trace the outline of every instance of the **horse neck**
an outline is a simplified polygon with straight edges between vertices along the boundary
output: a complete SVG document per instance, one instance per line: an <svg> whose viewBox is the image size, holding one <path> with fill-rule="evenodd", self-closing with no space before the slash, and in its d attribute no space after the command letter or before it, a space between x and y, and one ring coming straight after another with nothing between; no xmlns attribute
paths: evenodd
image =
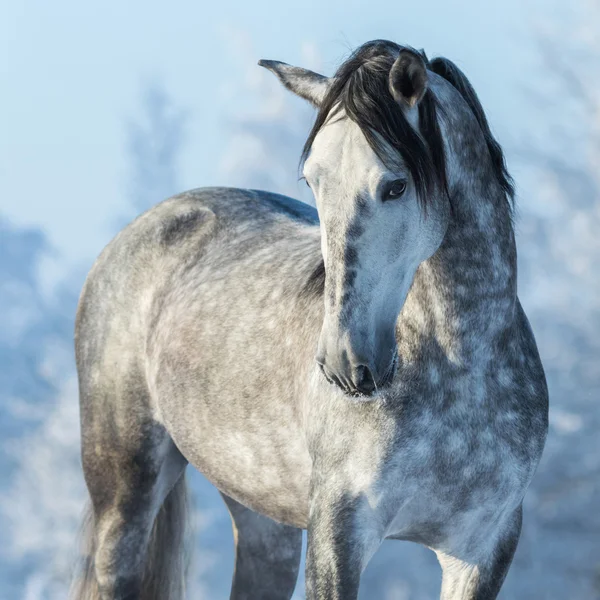
<svg viewBox="0 0 600 600"><path fill-rule="evenodd" d="M462 367L473 366L493 357L492 347L500 341L513 322L516 303L516 250L509 204L504 194L495 183L488 181L486 185L471 186L468 190L457 186L452 198L453 216L443 243L436 253L419 267L412 288L398 322L399 354L408 361L422 359L425 343L429 349L429 357L434 349L452 363Z"/></svg>

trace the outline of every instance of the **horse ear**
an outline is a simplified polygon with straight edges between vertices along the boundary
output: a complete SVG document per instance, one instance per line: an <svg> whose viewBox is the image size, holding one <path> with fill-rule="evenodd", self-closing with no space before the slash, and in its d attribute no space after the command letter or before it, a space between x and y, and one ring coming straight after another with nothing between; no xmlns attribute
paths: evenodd
<svg viewBox="0 0 600 600"><path fill-rule="evenodd" d="M274 73L285 87L297 95L307 100L316 107L319 108L330 86L330 78L321 75L309 70L292 66L282 62L269 60L261 60L257 63L263 67Z"/></svg>
<svg viewBox="0 0 600 600"><path fill-rule="evenodd" d="M402 106L408 109L415 107L422 99L427 89L427 71L425 63L421 55L414 51L409 49L402 49L398 57L391 68L389 76L389 90L396 101Z"/></svg>

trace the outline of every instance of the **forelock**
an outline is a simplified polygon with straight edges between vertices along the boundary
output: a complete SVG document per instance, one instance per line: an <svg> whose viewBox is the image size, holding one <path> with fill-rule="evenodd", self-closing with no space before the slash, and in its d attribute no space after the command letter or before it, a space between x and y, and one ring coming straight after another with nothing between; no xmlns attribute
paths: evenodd
<svg viewBox="0 0 600 600"><path fill-rule="evenodd" d="M303 149L301 161L305 161L309 154L316 136L327 121L341 111L358 125L370 146L382 162L391 169L395 168L394 156L390 154L390 149L400 155L412 178L419 198L423 204L437 192L447 193L447 186L443 142L437 120L436 99L428 89L419 106L419 134L415 131L406 118L402 109L394 99L389 89L389 73L403 46L384 40L376 40L365 44L356 50L340 67L332 80L332 84L321 105L314 124ZM427 64L426 56L421 54Z"/></svg>

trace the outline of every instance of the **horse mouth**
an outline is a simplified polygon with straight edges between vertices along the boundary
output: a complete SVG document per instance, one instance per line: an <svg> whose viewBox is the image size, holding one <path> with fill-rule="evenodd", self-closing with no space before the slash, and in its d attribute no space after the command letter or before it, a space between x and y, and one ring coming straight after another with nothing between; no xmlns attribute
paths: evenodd
<svg viewBox="0 0 600 600"><path fill-rule="evenodd" d="M397 348L387 368L377 382L375 382L372 389L368 392L361 391L348 383L328 370L322 363L317 361L321 372L328 383L337 386L347 397L362 399L372 399L379 392L383 391L388 388L391 384L397 371L399 359Z"/></svg>

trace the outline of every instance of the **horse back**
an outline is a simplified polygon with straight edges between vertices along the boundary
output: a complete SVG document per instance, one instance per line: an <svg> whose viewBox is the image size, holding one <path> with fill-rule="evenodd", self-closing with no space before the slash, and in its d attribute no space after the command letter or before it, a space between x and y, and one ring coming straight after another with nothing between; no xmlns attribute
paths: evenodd
<svg viewBox="0 0 600 600"><path fill-rule="evenodd" d="M83 431L111 431L125 440L143 422L162 426L187 459L228 495L242 500L253 497L258 506L288 522L303 521L310 462L301 428L300 398L305 394L322 316L322 301L312 279L321 262L317 220L313 208L291 199L263 192L218 188L188 192L155 206L122 231L105 249L92 268L81 295L76 322L76 350ZM271 464L272 458L288 465L286 469ZM230 476L237 468L240 477ZM274 498L277 506L267 507Z"/></svg>

